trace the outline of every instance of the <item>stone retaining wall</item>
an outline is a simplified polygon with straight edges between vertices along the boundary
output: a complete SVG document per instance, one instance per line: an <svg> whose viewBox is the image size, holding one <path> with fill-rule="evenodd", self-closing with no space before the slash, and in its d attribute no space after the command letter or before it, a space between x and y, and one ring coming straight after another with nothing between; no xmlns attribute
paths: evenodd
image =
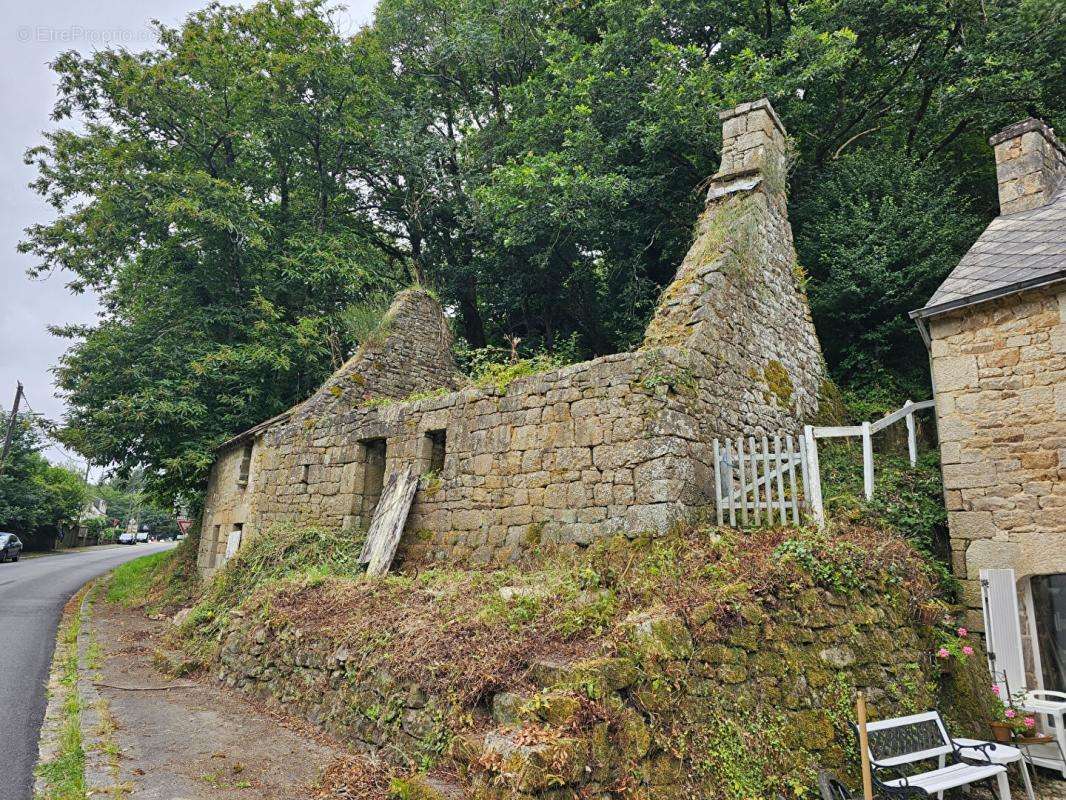
<svg viewBox="0 0 1066 800"><path fill-rule="evenodd" d="M218 676L228 684L281 702L339 737L404 765L450 755L465 772L476 799L609 796L610 788L628 784L627 798L681 798L694 785L705 785L703 796L733 796L718 784L729 765L729 749L742 748L749 733L794 770L829 768L850 775L854 746L850 728L854 689L865 689L875 718L941 707L951 719L953 707L938 700L932 658L937 633L916 622L906 600L886 577L884 584L842 594L809 587L787 596L743 602L736 622L721 629L717 602L683 617L652 610L627 619L610 656L574 662L531 656L528 683L504 688L480 708L458 708L388 674L388 652L357 652L318 631L301 631L286 623L238 619L225 636ZM610 723L587 713L590 699L610 711ZM686 731L688 752L678 746L680 731ZM987 674L974 685L987 686Z"/></svg>

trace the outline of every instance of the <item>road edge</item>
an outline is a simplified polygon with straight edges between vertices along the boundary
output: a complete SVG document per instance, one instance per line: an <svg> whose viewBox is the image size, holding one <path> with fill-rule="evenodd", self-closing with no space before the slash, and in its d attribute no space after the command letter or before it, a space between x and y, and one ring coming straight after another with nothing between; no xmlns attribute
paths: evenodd
<svg viewBox="0 0 1066 800"><path fill-rule="evenodd" d="M62 736L67 718L66 707L72 692L77 694L80 717L81 748L84 754L84 788L86 797L101 795L119 798L128 796L129 788L119 782L118 752L113 736L115 728L106 700L102 698L93 683L92 676L98 668L99 651L94 639L91 617L98 590L106 583L109 573L85 583L65 606L59 624L47 688L48 702L38 742L38 758L35 767L34 799L41 800L51 797L49 781L42 773L41 766L55 760L62 750ZM73 647L77 652L76 678L73 685L63 682L64 664L72 654ZM63 635L77 616L78 634L75 642L64 642Z"/></svg>

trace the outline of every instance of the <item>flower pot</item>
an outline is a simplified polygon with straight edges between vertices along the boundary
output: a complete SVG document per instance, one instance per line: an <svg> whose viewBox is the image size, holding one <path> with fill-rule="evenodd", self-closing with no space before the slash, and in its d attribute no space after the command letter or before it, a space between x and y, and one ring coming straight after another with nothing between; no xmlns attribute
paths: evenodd
<svg viewBox="0 0 1066 800"><path fill-rule="evenodd" d="M989 723L992 730L994 741L1008 744L1013 741L1013 729L1010 723L999 721L993 721Z"/></svg>

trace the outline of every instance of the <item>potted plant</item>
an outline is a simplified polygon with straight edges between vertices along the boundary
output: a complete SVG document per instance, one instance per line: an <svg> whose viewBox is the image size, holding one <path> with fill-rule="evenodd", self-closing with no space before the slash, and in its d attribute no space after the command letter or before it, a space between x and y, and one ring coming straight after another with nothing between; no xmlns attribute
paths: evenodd
<svg viewBox="0 0 1066 800"><path fill-rule="evenodd" d="M1035 718L1025 713L1016 706L1016 696L1010 696L1005 704L996 702L997 718L989 722L995 741L1008 744L1015 743L1029 744L1041 742L1043 738L1036 732L1036 722ZM992 684L992 692L1002 701L1002 691L999 685Z"/></svg>

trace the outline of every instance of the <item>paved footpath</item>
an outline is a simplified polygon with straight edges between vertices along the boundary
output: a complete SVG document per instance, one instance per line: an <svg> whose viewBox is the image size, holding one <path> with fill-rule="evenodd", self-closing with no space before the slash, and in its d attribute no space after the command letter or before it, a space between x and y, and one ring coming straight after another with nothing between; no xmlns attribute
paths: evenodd
<svg viewBox="0 0 1066 800"><path fill-rule="evenodd" d="M110 786L120 786L128 800L301 800L321 796L314 786L324 771L339 758L348 756L343 746L311 728L237 692L223 688L209 675L200 680L165 677L153 662L172 623L146 619L143 613L100 600L92 604L90 635L100 651L99 667L92 674L93 689L104 702L113 728L111 739L118 756L116 781L100 780L101 793Z"/></svg>
<svg viewBox="0 0 1066 800"><path fill-rule="evenodd" d="M0 782L0 800L27 800L31 798L39 732L46 706L46 688L60 614L67 600L86 582L131 559L169 548L174 544L141 544L133 546L78 550L67 553L0 564L0 751L3 767Z"/></svg>

